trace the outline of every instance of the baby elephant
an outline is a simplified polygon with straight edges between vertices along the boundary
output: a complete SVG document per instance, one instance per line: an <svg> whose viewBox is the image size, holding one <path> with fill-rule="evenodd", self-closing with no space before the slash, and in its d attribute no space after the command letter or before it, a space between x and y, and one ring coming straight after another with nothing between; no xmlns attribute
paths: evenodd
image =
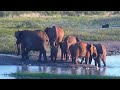
<svg viewBox="0 0 120 90"><path fill-rule="evenodd" d="M56 62L56 60L58 52L58 47L56 46L52 46L51 49L51 61L52 61Z"/></svg>

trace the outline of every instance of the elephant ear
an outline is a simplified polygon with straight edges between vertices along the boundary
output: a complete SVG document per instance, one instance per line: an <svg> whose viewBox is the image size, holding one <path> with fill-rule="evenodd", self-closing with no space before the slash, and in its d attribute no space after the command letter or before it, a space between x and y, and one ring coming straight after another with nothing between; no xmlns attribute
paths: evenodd
<svg viewBox="0 0 120 90"><path fill-rule="evenodd" d="M50 28L52 27L48 27L44 30L46 33L47 35L48 31L48 30L52 29Z"/></svg>

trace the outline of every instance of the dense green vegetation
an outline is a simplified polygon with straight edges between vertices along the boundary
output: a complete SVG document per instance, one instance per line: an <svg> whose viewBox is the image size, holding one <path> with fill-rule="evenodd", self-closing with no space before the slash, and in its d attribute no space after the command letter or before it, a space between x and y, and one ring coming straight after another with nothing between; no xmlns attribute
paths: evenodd
<svg viewBox="0 0 120 90"><path fill-rule="evenodd" d="M120 77L114 76L108 76L94 75L76 75L72 74L74 75L66 74L57 74L43 73L13 73L9 75L12 76L18 79L120 79Z"/></svg>
<svg viewBox="0 0 120 90"><path fill-rule="evenodd" d="M39 29L43 30L48 26L58 25L62 27L65 31L65 36L68 35L77 35L81 40L88 41L97 41L114 40L120 40L120 28L119 30L120 22L120 16L117 15L113 16L98 15L96 16L92 15L74 16L64 16L59 15L55 16L48 16L32 17L32 14L31 17L1 17L0 20L0 53L14 53L16 52L16 48L15 43L16 40L14 36L15 31L20 30L28 29L31 30ZM110 28L106 29L101 28L101 25L109 22ZM0 13L2 12L6 13L4 12L8 13L7 11L0 11ZM19 13L21 12L19 11L18 11ZM25 10L24 14L26 12ZM50 12L54 13L51 11L50 11ZM11 13L13 12L12 10ZM44 12L46 11L41 11ZM63 12L62 10L61 12Z"/></svg>

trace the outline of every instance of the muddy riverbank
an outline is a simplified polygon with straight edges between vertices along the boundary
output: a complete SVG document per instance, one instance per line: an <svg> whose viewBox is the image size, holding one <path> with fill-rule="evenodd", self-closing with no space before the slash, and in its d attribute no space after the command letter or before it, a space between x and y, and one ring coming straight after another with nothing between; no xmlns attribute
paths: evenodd
<svg viewBox="0 0 120 90"><path fill-rule="evenodd" d="M48 61L46 62L41 62L37 61L37 57L36 59L32 57L34 57L35 56L31 57L30 58L30 59L25 62L25 65L32 66L42 66L40 65L44 66L48 66L61 67L67 68L78 67L89 68L87 67L92 68L97 68L93 65L89 65L81 64L76 65L72 64L71 60L67 61L65 60L61 61L59 57L56 62L52 62L48 56ZM23 65L21 63L21 56L18 56L6 54L0 54L0 65L17 65L15 66L19 65Z"/></svg>
<svg viewBox="0 0 120 90"><path fill-rule="evenodd" d="M31 65L42 65L40 64L45 65L59 66L63 65L62 66L68 67L75 66L70 62L72 61L67 61L63 60L65 61L60 61L60 49L59 51L57 61L58 62L54 63L50 61L50 57L48 57L48 62L44 63L43 62L39 62L37 61L39 54L38 56L39 53L38 52L34 52L33 54L33 52L29 53L30 60L28 60L27 59L26 64ZM120 55L120 41L88 41L86 42L93 43L100 43L106 46L107 50L107 56L116 55ZM20 59L21 59L21 55L17 56L17 55L4 54L0 54L0 65L20 65L21 64ZM47 56L51 55L49 54L51 53L47 53ZM78 65L78 66L82 66L82 65ZM83 65L83 66L87 66L85 65ZM90 65L89 67L91 67ZM94 67L93 65L92 67Z"/></svg>

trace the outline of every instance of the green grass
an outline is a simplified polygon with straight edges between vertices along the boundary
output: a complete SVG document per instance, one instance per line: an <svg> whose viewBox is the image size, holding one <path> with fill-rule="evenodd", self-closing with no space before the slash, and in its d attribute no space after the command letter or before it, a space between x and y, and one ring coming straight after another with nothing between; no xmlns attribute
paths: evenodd
<svg viewBox="0 0 120 90"><path fill-rule="evenodd" d="M120 41L120 29L118 28L101 29L101 25L105 23L105 22L110 24L110 26L119 26L120 24L120 17L118 16L110 16L112 17L104 16L64 16L50 17L44 16L46 17L38 17L40 18L32 17L31 18L25 17L18 17L12 18L6 17L0 18L0 53L16 53L16 48L15 44L16 38L15 40L14 34L16 30L22 30L27 29L32 30L39 29L43 30L48 26L59 25L64 28L65 32L65 36L68 35L77 35L81 40L88 41L102 41L111 40L112 41L116 40Z"/></svg>
<svg viewBox="0 0 120 90"><path fill-rule="evenodd" d="M107 76L93 75L76 75L72 74L74 75L64 74L57 74L43 73L13 73L9 75L12 76L18 79L120 79L120 77L116 76Z"/></svg>

